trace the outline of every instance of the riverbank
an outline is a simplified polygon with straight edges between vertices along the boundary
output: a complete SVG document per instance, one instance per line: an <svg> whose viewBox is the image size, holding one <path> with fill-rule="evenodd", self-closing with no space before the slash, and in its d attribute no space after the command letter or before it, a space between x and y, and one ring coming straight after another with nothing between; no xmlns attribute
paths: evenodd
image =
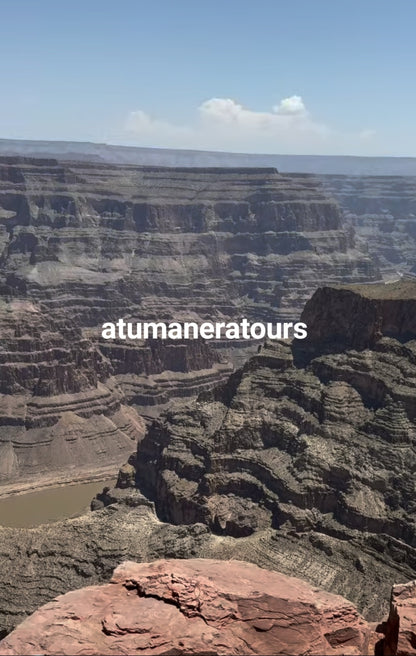
<svg viewBox="0 0 416 656"><path fill-rule="evenodd" d="M121 462L109 464L103 467L93 469L89 467L81 468L79 467L69 468L61 472L54 471L49 474L42 474L38 476L32 476L23 480L19 479L2 485L0 480L0 501L8 497L40 491L51 488L57 488L64 486L77 485L81 483L90 483L107 479L116 478L120 467L125 463L126 457Z"/></svg>

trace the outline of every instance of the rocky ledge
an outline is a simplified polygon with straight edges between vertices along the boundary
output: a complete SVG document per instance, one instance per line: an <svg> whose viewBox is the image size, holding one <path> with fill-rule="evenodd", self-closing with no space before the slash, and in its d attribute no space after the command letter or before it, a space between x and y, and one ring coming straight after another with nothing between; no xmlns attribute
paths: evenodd
<svg viewBox="0 0 416 656"><path fill-rule="evenodd" d="M222 562L214 560L193 559L185 561L165 560L141 564L126 561L117 567L109 584L81 589L57 598L38 610L0 643L0 655L41 653L46 655L105 654L204 654L208 656L235 654L293 655L334 654L369 654L373 632L351 603L341 597L313 588L304 582L239 561Z"/></svg>

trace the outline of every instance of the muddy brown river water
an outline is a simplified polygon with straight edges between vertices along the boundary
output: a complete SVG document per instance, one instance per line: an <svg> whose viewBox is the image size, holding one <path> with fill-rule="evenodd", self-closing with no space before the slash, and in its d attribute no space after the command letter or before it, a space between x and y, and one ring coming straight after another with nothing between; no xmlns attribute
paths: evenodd
<svg viewBox="0 0 416 656"><path fill-rule="evenodd" d="M28 528L80 515L89 509L92 498L106 486L113 487L115 483L115 479L46 488L41 490L0 499L0 525L19 528L24 527Z"/></svg>

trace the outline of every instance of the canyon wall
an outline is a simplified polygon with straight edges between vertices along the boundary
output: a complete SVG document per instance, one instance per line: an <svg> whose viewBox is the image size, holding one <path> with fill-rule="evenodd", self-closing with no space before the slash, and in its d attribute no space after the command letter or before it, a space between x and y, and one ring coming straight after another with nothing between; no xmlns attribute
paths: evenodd
<svg viewBox="0 0 416 656"><path fill-rule="evenodd" d="M121 465L143 433L142 415L149 420L172 399L195 395L226 379L235 363L244 359L248 343L235 343L231 357L221 339L215 348L201 342L140 342L106 341L101 338L101 323L122 317L132 320L211 320L249 318L257 320L294 318L318 282L363 281L378 275L367 253L356 248L353 231L343 229L339 209L308 176L282 176L273 169L177 169L73 163L9 157L0 159L0 315L2 344L0 354L0 481L3 491L47 483L67 472L67 478L86 477L93 471Z"/></svg>
<svg viewBox="0 0 416 656"><path fill-rule="evenodd" d="M343 212L345 226L351 225L357 234L368 246L369 252L387 278L397 278L397 272L415 271L416 253L416 178L414 174L407 176L400 175L380 176L375 171L373 175L352 176L340 175L326 175L319 178L328 194L338 201Z"/></svg>
<svg viewBox="0 0 416 656"><path fill-rule="evenodd" d="M415 282L395 284L320 288L306 306L302 317L311 327L311 338L303 342L268 344L222 384L200 394L197 400L176 404L150 425L135 454L121 470L117 488L100 493L92 506L99 509L82 517L32 529L0 529L0 566L3 584L0 600L0 627L6 632L27 614L62 592L107 580L115 566L123 560L151 561L158 558L184 558L195 557L245 560L274 571L297 576L332 593L340 594L354 603L367 620L379 620L388 612L391 586L416 578L415 482L415 363L416 328L414 324ZM361 330L350 334L350 327L358 316Z"/></svg>

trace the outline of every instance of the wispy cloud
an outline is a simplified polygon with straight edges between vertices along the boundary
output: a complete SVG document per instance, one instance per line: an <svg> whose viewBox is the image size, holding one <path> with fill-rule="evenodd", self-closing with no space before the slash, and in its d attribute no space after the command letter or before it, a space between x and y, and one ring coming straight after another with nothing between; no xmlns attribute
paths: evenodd
<svg viewBox="0 0 416 656"><path fill-rule="evenodd" d="M364 143L368 147L375 134L369 128L355 134L347 134L336 130L318 121L311 116L301 96L294 95L284 98L269 111L255 111L230 98L212 98L205 101L198 107L194 121L189 125L180 125L151 116L141 109L130 112L125 124L125 137L131 143L146 146L205 149L265 153L321 153L336 154L356 150L358 155Z"/></svg>

